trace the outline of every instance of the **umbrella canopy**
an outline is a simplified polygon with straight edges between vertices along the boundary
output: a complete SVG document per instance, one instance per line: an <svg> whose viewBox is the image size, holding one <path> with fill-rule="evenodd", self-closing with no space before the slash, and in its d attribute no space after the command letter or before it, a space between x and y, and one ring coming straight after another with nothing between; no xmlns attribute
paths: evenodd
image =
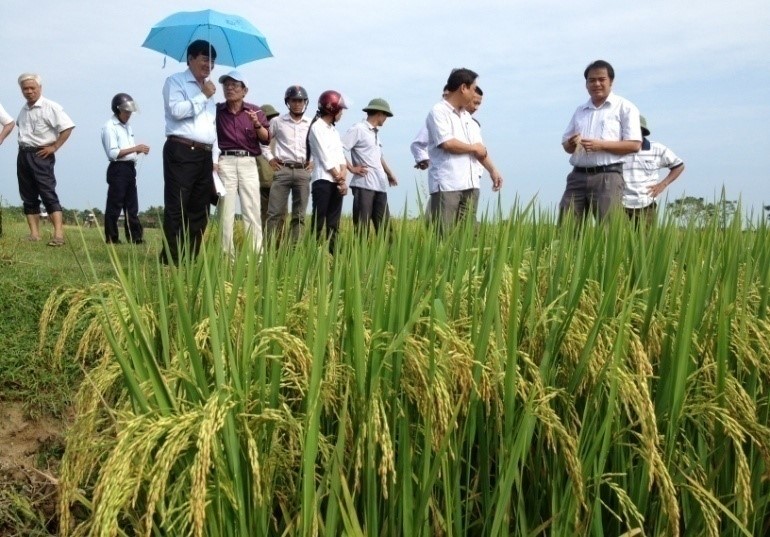
<svg viewBox="0 0 770 537"><path fill-rule="evenodd" d="M164 19L153 27L142 46L162 53L181 62L186 62L186 51L189 44L198 39L207 40L215 49L217 54L216 63L235 67L242 64L272 56L265 37L259 30L241 16L226 14L211 10L195 12L179 12Z"/></svg>

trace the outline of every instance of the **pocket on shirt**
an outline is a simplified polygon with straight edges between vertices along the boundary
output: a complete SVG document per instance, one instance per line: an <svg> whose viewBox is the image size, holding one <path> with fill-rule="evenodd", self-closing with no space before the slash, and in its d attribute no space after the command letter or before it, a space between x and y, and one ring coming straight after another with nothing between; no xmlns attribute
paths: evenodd
<svg viewBox="0 0 770 537"><path fill-rule="evenodd" d="M618 118L604 118L601 123L601 139L606 140L621 140L620 123Z"/></svg>

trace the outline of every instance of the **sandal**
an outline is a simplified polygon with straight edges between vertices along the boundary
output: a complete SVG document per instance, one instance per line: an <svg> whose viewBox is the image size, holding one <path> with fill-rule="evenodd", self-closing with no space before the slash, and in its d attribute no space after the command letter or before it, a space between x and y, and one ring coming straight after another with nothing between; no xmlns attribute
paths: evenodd
<svg viewBox="0 0 770 537"><path fill-rule="evenodd" d="M64 238L54 238L46 244L49 246L52 247L60 247L65 245L65 241Z"/></svg>

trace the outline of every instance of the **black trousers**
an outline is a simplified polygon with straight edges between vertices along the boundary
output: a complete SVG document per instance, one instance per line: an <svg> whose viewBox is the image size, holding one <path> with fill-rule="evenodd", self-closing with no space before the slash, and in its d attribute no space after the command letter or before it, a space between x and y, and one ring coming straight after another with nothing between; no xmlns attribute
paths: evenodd
<svg viewBox="0 0 770 537"><path fill-rule="evenodd" d="M105 214L105 221L104 226L106 242L119 242L118 220L121 212L125 211L124 229L127 241L132 242L140 242L143 238L143 229L138 217L138 198L135 161L112 161L108 166L106 175L108 186Z"/></svg>
<svg viewBox="0 0 770 537"><path fill-rule="evenodd" d="M387 193L358 187L351 187L353 194L353 221L355 229L360 232L367 232L369 228L370 221L374 227L376 233L379 231L383 224L387 225L389 217Z"/></svg>
<svg viewBox="0 0 770 537"><path fill-rule="evenodd" d="M325 227L326 229L326 235L329 240L329 248L331 253L334 253L335 242L339 227L342 209L343 197L339 192L337 184L324 180L317 180L312 183L312 224L316 234L317 239L321 239Z"/></svg>
<svg viewBox="0 0 770 537"><path fill-rule="evenodd" d="M34 151L27 151L19 150L17 158L17 175L20 195L23 205L23 211L25 215L39 215L41 202L49 214L62 211L58 196L55 189L57 184L54 172L55 160L55 154L45 158L38 157Z"/></svg>
<svg viewBox="0 0 770 537"><path fill-rule="evenodd" d="M163 225L164 235L169 247L169 256L164 249L161 253L161 262L177 264L188 248L192 256L197 255L207 225L209 213L209 204L213 191L213 164L211 152L192 148L178 142L167 140L163 147L164 194L164 206Z"/></svg>

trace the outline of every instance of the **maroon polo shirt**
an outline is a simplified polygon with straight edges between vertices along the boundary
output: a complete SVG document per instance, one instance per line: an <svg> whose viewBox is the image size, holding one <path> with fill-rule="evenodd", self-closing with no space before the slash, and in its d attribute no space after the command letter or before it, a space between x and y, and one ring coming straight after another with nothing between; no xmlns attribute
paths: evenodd
<svg viewBox="0 0 770 537"><path fill-rule="evenodd" d="M221 151L230 150L245 150L257 155L261 154L260 144L252 121L246 113L247 109L257 111L259 121L265 128L269 130L269 122L264 113L258 106L244 102L243 106L239 112L234 114L227 108L227 102L216 104L216 127L219 147Z"/></svg>

